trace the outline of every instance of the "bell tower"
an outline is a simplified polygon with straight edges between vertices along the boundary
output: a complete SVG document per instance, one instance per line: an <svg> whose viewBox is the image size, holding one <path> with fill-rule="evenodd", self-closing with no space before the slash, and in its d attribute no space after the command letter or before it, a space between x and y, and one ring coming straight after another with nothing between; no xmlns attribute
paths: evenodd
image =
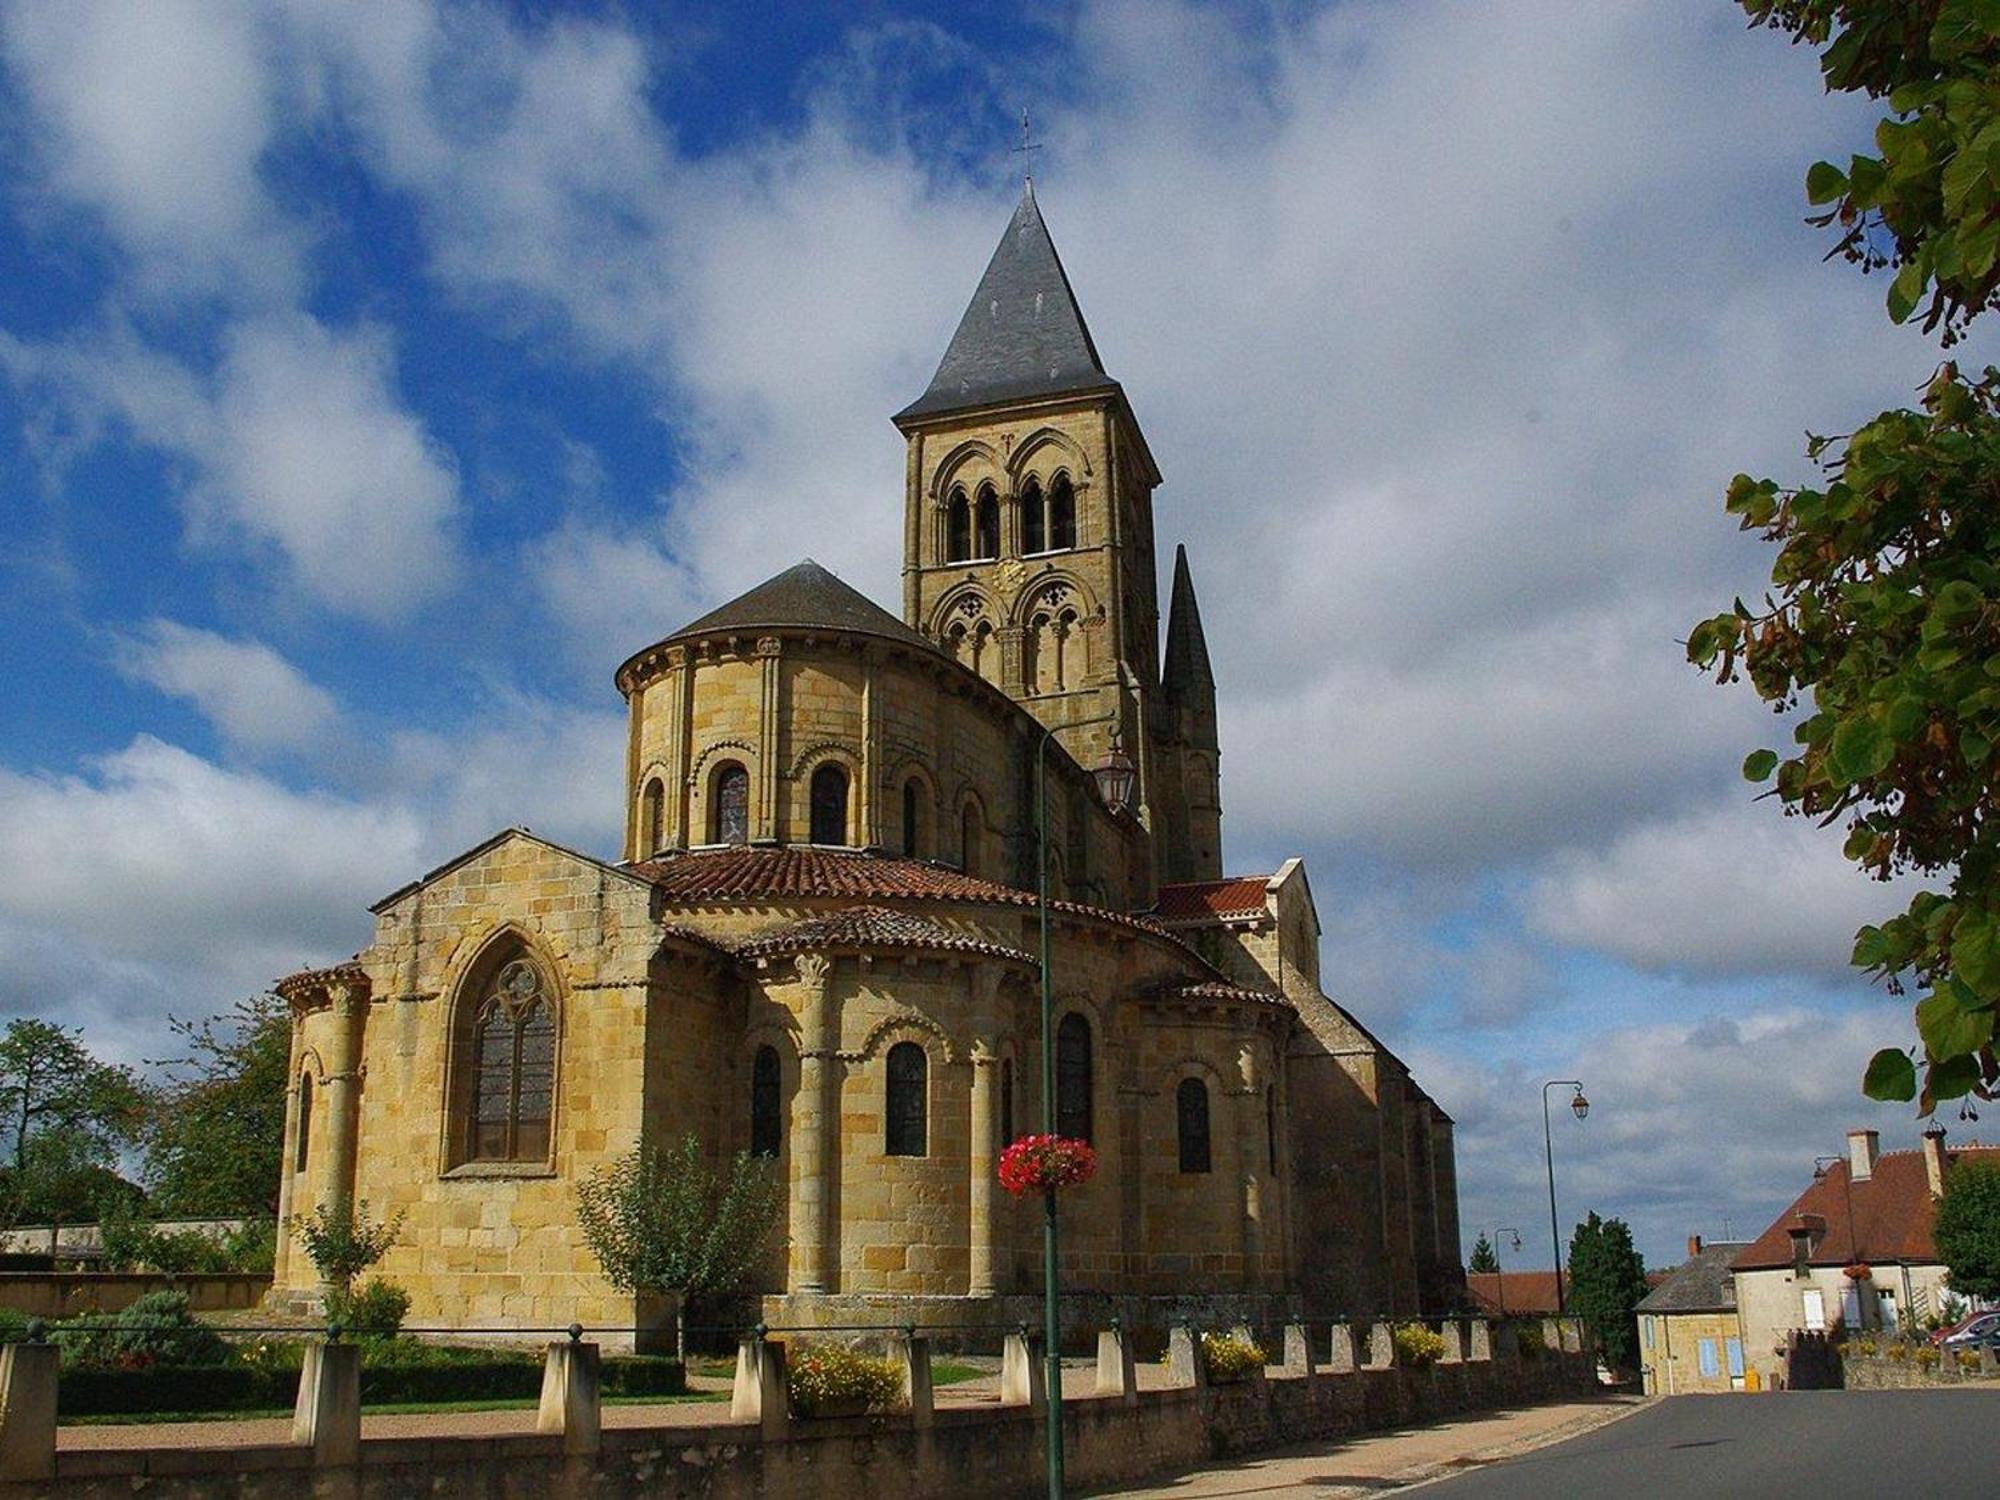
<svg viewBox="0 0 2000 1500"><path fill-rule="evenodd" d="M1113 730L1140 770L1134 806L1156 833L1161 827L1151 717L1160 712L1159 617L1152 500L1159 473L1122 388L1105 372L1029 183L926 392L893 419L907 440L904 591L904 620L1028 708L1080 764L1092 767L1110 748ZM1060 726L1110 719L1070 731Z"/></svg>

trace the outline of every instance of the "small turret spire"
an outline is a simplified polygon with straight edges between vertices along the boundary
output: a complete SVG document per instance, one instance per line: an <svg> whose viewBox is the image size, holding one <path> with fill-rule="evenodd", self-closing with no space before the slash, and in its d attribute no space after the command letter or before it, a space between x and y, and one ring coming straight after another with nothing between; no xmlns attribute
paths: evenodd
<svg viewBox="0 0 2000 1500"><path fill-rule="evenodd" d="M1161 682L1169 704L1185 704L1194 693L1206 693L1212 701L1215 683L1184 544L1177 547Z"/></svg>

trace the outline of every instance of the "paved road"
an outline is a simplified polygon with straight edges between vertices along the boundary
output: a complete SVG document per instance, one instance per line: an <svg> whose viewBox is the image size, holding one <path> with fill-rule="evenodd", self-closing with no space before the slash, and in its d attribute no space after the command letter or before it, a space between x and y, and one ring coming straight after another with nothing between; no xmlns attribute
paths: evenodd
<svg viewBox="0 0 2000 1500"><path fill-rule="evenodd" d="M1686 1500L1723 1495L1733 1500L1886 1500L1890 1497L1979 1497L2000 1495L2000 1390L1831 1391L1669 1398L1598 1431L1422 1488L1423 1500L1550 1500L1554 1497L1611 1496L1618 1500Z"/></svg>

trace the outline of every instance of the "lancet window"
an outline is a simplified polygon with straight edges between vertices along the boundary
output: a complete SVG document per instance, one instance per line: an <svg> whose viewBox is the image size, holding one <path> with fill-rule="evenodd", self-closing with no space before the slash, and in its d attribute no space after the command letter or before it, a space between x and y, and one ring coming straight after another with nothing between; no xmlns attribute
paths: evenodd
<svg viewBox="0 0 2000 1500"><path fill-rule="evenodd" d="M749 776L744 767L737 762L729 762L718 768L713 781L713 809L711 819L711 842L719 844L745 844L749 837Z"/></svg>
<svg viewBox="0 0 2000 1500"><path fill-rule="evenodd" d="M970 504L963 489L955 488L950 495L947 507L946 532L946 560L952 562L967 561L972 555L972 524Z"/></svg>
<svg viewBox="0 0 2000 1500"><path fill-rule="evenodd" d="M1076 548L1077 543L1075 501L1073 487L1067 475L1059 473L1051 484L1048 500L1048 550L1064 550Z"/></svg>
<svg viewBox="0 0 2000 1500"><path fill-rule="evenodd" d="M776 1048L765 1044L756 1052L752 1066L750 1152L753 1156L774 1158L779 1155L782 1135L782 1086L780 1062Z"/></svg>

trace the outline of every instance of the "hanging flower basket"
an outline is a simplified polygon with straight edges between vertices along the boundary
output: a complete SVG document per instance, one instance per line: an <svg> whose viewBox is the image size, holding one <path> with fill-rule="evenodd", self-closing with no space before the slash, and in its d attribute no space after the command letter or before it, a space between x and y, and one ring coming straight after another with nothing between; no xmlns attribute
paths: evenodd
<svg viewBox="0 0 2000 1500"><path fill-rule="evenodd" d="M1857 1282L1871 1280L1873 1275L1870 1266L1865 1263L1854 1263L1845 1267L1843 1274L1849 1279Z"/></svg>
<svg viewBox="0 0 2000 1500"><path fill-rule="evenodd" d="M1017 1197L1032 1193L1077 1186L1089 1180L1097 1169L1097 1154L1087 1141L1051 1135L1030 1135L1018 1139L1003 1150L998 1167L999 1182L1008 1192Z"/></svg>

